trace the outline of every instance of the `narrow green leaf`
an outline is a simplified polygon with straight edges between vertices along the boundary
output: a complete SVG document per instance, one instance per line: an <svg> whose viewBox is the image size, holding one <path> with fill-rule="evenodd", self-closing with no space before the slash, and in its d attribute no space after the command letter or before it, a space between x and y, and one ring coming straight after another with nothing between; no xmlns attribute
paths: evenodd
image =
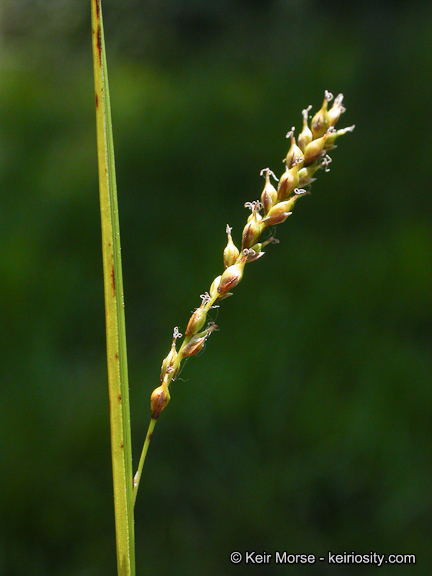
<svg viewBox="0 0 432 576"><path fill-rule="evenodd" d="M118 210L114 154L108 79L101 6L101 0L91 0L92 12L92 37L94 68L99 183L102 231L102 241L107 347L107 354L112 454L114 497L118 576L135 576L135 570L132 465L130 419L126 340Z"/></svg>

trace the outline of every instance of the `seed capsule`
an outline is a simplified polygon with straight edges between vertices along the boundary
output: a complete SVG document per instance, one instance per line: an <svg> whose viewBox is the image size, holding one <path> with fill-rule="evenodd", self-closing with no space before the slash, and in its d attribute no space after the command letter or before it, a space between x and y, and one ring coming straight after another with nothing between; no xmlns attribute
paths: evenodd
<svg viewBox="0 0 432 576"><path fill-rule="evenodd" d="M163 361L162 363L161 370L160 378L161 382L164 380L165 374L171 370L172 373L173 369L173 366L177 357L176 345L175 344L178 332L178 331L174 334L170 351Z"/></svg>
<svg viewBox="0 0 432 576"><path fill-rule="evenodd" d="M256 243L264 227L262 224L262 217L259 211L262 206L260 202L256 201L251 203L249 202L245 204L245 207L248 207L252 209L252 213L249 217L245 226L243 230L242 237L242 251L248 248Z"/></svg>
<svg viewBox="0 0 432 576"><path fill-rule="evenodd" d="M268 168L261 171L261 176L265 171L265 176L266 180L265 185L263 191L261 195L261 201L263 208L264 215L266 215L273 205L277 200L277 192L275 188L270 181L270 174L273 174Z"/></svg>
<svg viewBox="0 0 432 576"><path fill-rule="evenodd" d="M312 176L315 172L320 166L318 164L316 165L310 166L306 168L302 168L299 172L299 178L298 187L302 188L310 184L316 180L316 178L312 178Z"/></svg>
<svg viewBox="0 0 432 576"><path fill-rule="evenodd" d="M203 307L200 307L195 310L190 318L185 332L185 336L190 336L196 334L201 329L205 322L207 314Z"/></svg>
<svg viewBox="0 0 432 576"><path fill-rule="evenodd" d="M241 281L243 274L244 268L248 255L248 250L244 250L243 253L242 258L240 262L229 267L225 271L222 275L220 282L217 288L218 293L222 295L228 292L233 288Z"/></svg>
<svg viewBox="0 0 432 576"><path fill-rule="evenodd" d="M225 268L227 268L233 264L234 264L237 259L239 255L239 251L233 242L232 238L231 233L232 228L227 224L226 231L228 238L227 246L225 248L223 254Z"/></svg>
<svg viewBox="0 0 432 576"><path fill-rule="evenodd" d="M333 95L329 92L325 90L325 95L321 109L315 114L312 120L311 124L311 128L313 139L319 138L325 134L330 124L329 115L327 110L328 102L333 99Z"/></svg>
<svg viewBox="0 0 432 576"><path fill-rule="evenodd" d="M298 144L303 153L306 147L311 141L313 136L311 131L308 125L308 113L312 107L311 105L302 111L303 119L303 128L301 132L298 137Z"/></svg>
<svg viewBox="0 0 432 576"><path fill-rule="evenodd" d="M202 348L205 342L206 338L205 336L198 338L195 335L188 344L184 347L182 351L182 355L185 357L189 357L198 353Z"/></svg>
<svg viewBox="0 0 432 576"><path fill-rule="evenodd" d="M261 251L257 252L252 248L249 255L247 259L247 263L253 262L262 257L263 255L264 257L265 252Z"/></svg>
<svg viewBox="0 0 432 576"><path fill-rule="evenodd" d="M243 231L242 238L242 250L249 248L256 243L261 234L263 228L261 215L259 215L259 219L257 218L252 219L249 223L247 223Z"/></svg>
<svg viewBox="0 0 432 576"><path fill-rule="evenodd" d="M267 216L263 220L266 226L271 226L279 224L285 221L288 216L292 214L289 210L290 201L285 201L277 204L272 208Z"/></svg>
<svg viewBox="0 0 432 576"><path fill-rule="evenodd" d="M303 153L299 146L296 143L294 135L294 127L290 132L288 132L286 136L290 138L291 142L291 146L287 154L286 159L286 165L287 169L292 168L296 164L298 164L300 169L303 165L304 158Z"/></svg>
<svg viewBox="0 0 432 576"><path fill-rule="evenodd" d="M304 166L306 167L311 165L317 161L324 153L325 144L331 133L329 131L321 137L314 140L308 144L305 150L305 157Z"/></svg>
<svg viewBox="0 0 432 576"><path fill-rule="evenodd" d="M221 277L221 275L218 275L213 281L210 287L209 292L210 297L214 297L213 296L218 287L220 283Z"/></svg>
<svg viewBox="0 0 432 576"><path fill-rule="evenodd" d="M170 399L170 396L168 388L166 385L162 384L162 385L155 389L152 394L150 400L151 414L151 418L155 420L157 419L162 411L167 405Z"/></svg>
<svg viewBox="0 0 432 576"><path fill-rule="evenodd" d="M194 335L186 345L182 348L181 353L183 357L189 357L198 353L203 347L205 342L208 337L217 327L212 321L204 331L198 334Z"/></svg>
<svg viewBox="0 0 432 576"><path fill-rule="evenodd" d="M297 186L299 185L299 164L294 164L291 168L286 170L282 176L279 183L278 192L277 190L278 201L282 201L289 197Z"/></svg>

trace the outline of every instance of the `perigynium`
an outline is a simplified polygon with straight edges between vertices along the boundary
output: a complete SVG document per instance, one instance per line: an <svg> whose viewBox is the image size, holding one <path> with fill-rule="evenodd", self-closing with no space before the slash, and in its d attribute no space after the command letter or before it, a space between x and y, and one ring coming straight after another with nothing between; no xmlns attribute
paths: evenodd
<svg viewBox="0 0 432 576"><path fill-rule="evenodd" d="M153 392L150 399L151 413L150 424L137 472L134 478L134 496L136 497L143 465L152 432L157 419L170 401L170 386L178 374L183 359L194 355L201 351L207 339L218 327L212 322L206 323L208 312L215 304L232 295L232 291L242 279L246 265L256 261L264 255L263 248L272 243L278 242L274 233L274 227L285 221L291 214L298 199L307 195L318 171L323 168L327 173L331 159L329 153L336 147L335 142L341 136L353 130L355 125L338 130L334 127L345 109L342 104L344 95L340 94L335 98L326 90L323 103L319 111L309 120L310 105L302 111L303 123L301 131L296 140L294 127L286 134L290 141L290 146L285 159L285 171L278 180L269 167L260 171L265 178L265 184L260 199L244 204L251 212L242 232L240 250L233 242L230 225L226 226L227 244L223 253L224 271L213 280L208 291L201 295L201 305L192 313L183 336L177 327L174 329L170 351L161 364L160 384ZM177 350L177 341L183 338L182 342ZM271 177L278 183L276 187L271 181ZM333 100L331 108L327 105Z"/></svg>

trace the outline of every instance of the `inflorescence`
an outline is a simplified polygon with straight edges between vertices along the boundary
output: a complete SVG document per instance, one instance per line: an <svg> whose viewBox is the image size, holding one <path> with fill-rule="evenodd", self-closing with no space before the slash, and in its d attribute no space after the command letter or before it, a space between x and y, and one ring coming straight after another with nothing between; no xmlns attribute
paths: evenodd
<svg viewBox="0 0 432 576"><path fill-rule="evenodd" d="M201 305L192 313L185 331L183 342L177 351L176 342L183 337L176 326L173 333L171 348L162 363L160 378L161 384L151 394L151 416L155 421L170 399L169 386L178 374L182 360L198 353L203 347L210 334L218 328L213 322L206 322L208 312L216 302L232 295L231 291L242 279L245 265L258 259L264 255L263 248L269 244L278 242L272 235L264 241L259 241L264 231L284 222L291 214L295 204L299 198L308 194L316 172L321 168L328 172L331 159L328 153L336 147L335 142L339 137L354 129L354 125L337 131L334 127L345 109L342 104L343 95L339 94L334 100L332 94L326 90L322 107L312 118L309 127L309 113L311 106L303 110L303 127L296 141L294 127L287 134L291 144L285 159L285 171L278 181L273 172L268 168L262 169L261 174L265 176L265 184L259 201L247 202L244 206L250 209L251 213L243 230L240 251L234 243L231 234L231 228L227 225L226 230L228 241L223 253L225 271L215 278L208 291L201 296ZM278 183L277 188L270 182L270 176ZM333 100L333 104L328 110L328 103Z"/></svg>

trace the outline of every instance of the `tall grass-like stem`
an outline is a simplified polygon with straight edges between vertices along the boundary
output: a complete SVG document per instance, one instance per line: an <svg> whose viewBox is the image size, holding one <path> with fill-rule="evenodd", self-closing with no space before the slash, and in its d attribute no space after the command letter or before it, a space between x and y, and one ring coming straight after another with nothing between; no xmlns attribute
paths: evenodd
<svg viewBox="0 0 432 576"><path fill-rule="evenodd" d="M101 217L107 352L113 482L118 576L135 576L135 553L131 437L126 338L119 224L114 152L107 68L102 17L101 0L91 0L93 61L94 66L98 164Z"/></svg>

